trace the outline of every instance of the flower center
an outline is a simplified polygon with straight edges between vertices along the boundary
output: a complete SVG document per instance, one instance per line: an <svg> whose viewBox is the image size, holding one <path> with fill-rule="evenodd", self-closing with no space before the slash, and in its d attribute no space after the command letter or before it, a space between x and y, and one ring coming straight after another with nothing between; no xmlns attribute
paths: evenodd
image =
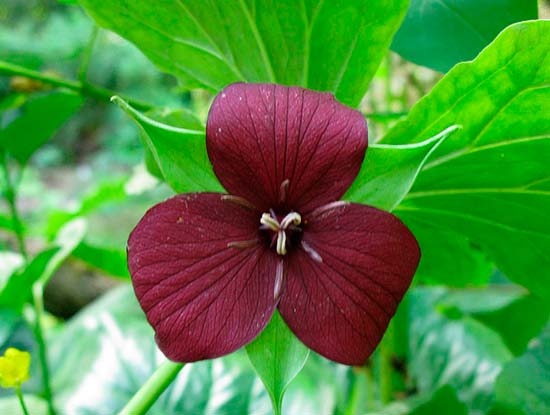
<svg viewBox="0 0 550 415"><path fill-rule="evenodd" d="M272 233L272 238L271 242L275 245L277 254L282 255L286 255L287 251L287 247L291 233L301 232L301 228L299 226L302 220L300 214L296 212L290 212L280 221L272 208L269 213L263 213L260 219L260 229L268 231Z"/></svg>

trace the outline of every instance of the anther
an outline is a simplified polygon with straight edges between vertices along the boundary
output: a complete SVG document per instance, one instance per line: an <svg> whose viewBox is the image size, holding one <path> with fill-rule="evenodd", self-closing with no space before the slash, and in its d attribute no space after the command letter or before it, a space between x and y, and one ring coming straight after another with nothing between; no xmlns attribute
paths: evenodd
<svg viewBox="0 0 550 415"><path fill-rule="evenodd" d="M268 213L263 213L259 222L270 230L274 231L278 231L280 226L279 223L275 217Z"/></svg>
<svg viewBox="0 0 550 415"><path fill-rule="evenodd" d="M296 212L291 212L285 216L281 222L281 228L283 229L287 229L291 224L296 226L300 224L301 222L301 215Z"/></svg>
<svg viewBox="0 0 550 415"><path fill-rule="evenodd" d="M346 201L335 201L319 207L314 210L310 215L312 217L320 215L320 214L328 212L332 210L337 209L341 207L346 206L350 204L350 202Z"/></svg>
<svg viewBox="0 0 550 415"><path fill-rule="evenodd" d="M227 245L228 248L235 248L244 249L252 247L256 245L258 241L256 240L246 240L244 241L239 241L229 242Z"/></svg>
<svg viewBox="0 0 550 415"><path fill-rule="evenodd" d="M289 179L287 179L283 181L280 186L279 199L279 203L286 203L288 193L289 183Z"/></svg>
<svg viewBox="0 0 550 415"><path fill-rule="evenodd" d="M323 262L322 258L317 251L310 246L307 242L303 241L301 241L301 245L304 250L311 258L313 260L316 262L321 263Z"/></svg>
<svg viewBox="0 0 550 415"><path fill-rule="evenodd" d="M228 201L239 205L252 210L256 210L256 208L249 202L245 199L241 197L232 195L222 195L221 198L222 201Z"/></svg>

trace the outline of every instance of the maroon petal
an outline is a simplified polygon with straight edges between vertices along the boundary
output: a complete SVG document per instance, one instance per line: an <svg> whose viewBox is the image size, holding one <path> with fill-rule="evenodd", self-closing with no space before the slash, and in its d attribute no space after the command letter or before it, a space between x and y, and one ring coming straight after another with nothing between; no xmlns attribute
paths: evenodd
<svg viewBox="0 0 550 415"><path fill-rule="evenodd" d="M136 295L150 323L155 330L157 343L165 355L173 361L189 362L216 357L230 353L253 340L269 321L275 306L273 291L276 267L274 254L258 243L258 213L219 194L200 193L179 195L155 206L147 212L130 236L128 244L128 263Z"/></svg>
<svg viewBox="0 0 550 415"><path fill-rule="evenodd" d="M334 361L351 365L362 365L376 348L410 283L417 267L420 256L419 247L414 237L401 221L391 214L368 206L338 202L331 207L322 207L311 214L302 239L302 248L294 251L287 264L286 283L279 307L281 314L291 329L309 348Z"/></svg>
<svg viewBox="0 0 550 415"><path fill-rule="evenodd" d="M240 83L228 86L215 99L209 113L206 132L208 153L217 177L229 193L241 196L253 203L264 211L270 208L285 210L296 210L305 213L317 206L339 199L352 183L360 168L367 145L367 129L365 119L360 113L337 102L332 94L317 92L297 87L290 87L268 84L248 84Z"/></svg>

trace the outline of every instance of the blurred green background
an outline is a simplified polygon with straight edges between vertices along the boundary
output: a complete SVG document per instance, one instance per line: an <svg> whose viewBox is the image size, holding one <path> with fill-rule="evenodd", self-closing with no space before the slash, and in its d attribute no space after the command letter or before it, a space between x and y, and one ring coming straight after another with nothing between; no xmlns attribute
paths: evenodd
<svg viewBox="0 0 550 415"><path fill-rule="evenodd" d="M10 180L17 184L17 202L30 258L53 246L66 247L68 260L61 256L44 293L53 392L60 414L110 414L121 408L163 359L153 344L152 333L136 303L128 283L125 256L126 237L147 208L173 194L169 187L149 174L143 164L144 152L136 126L117 106L104 99L86 98L36 151L22 170L14 162ZM284 406L288 414L489 414L493 415L548 414L550 354L550 332L547 325L550 306L509 281L496 270L490 269L491 285L481 288L415 287L408 296L384 342L392 345L390 355L380 347L367 368L347 368L313 355L290 389ZM157 107L188 108L204 119L212 96L205 91L185 92L173 76L161 73L133 45L109 31L98 29L77 3L70 1L3 0L0 4L0 60L62 78L82 80ZM269 399L244 354L240 352L226 358L188 366L151 412L163 414L270 414ZM376 141L442 78L442 74L410 63L389 51L377 73L360 108L368 115L371 140ZM17 76L0 76L0 128L18 116L19 106L52 93L52 86ZM22 304L18 313L0 303L0 352L10 345L36 352L31 308ZM0 289L13 271L21 266L9 205L0 203ZM47 413L37 360L33 354L32 380L24 386L31 413ZM19 409L11 391L0 389L0 414L17 414ZM33 124L38 131L53 115L43 108L55 108L48 99ZM540 17L549 16L547 4L540 2ZM86 219L85 231L71 220ZM61 107L72 98L61 97ZM89 67L83 62L83 56L89 56Z"/></svg>

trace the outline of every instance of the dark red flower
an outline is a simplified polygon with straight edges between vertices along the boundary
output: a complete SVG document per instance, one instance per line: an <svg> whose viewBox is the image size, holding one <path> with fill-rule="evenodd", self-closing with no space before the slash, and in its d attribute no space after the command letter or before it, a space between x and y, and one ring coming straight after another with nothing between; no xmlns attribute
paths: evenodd
<svg viewBox="0 0 550 415"><path fill-rule="evenodd" d="M358 173L367 147L367 129L365 119L360 113L337 102L332 95L295 87L242 83L229 86L216 97L209 113L206 134L207 151L216 175L229 194L195 193L178 195L151 208L131 233L128 244L128 262L136 295L156 333L156 340L161 350L173 361L189 362L226 355L253 340L269 321L276 307L294 334L310 348L331 360L350 365L362 365L377 346L413 276L421 256L414 235L392 214L367 206L339 201Z"/></svg>

